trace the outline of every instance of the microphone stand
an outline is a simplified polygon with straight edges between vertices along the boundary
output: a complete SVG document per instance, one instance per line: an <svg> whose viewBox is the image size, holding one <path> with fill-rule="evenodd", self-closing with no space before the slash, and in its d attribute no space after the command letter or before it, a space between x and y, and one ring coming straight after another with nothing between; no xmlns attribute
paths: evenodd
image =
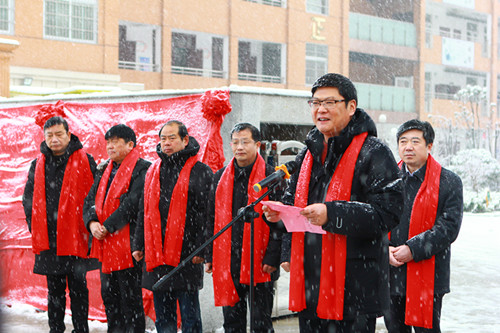
<svg viewBox="0 0 500 333"><path fill-rule="evenodd" d="M254 222L253 224L255 218L259 217L259 215L255 210L255 206L265 198L268 194L274 190L274 188L281 182L276 182L273 184L269 185L267 191L261 196L253 202L246 206L239 209L236 217L219 231L206 241L198 248L182 261L167 274L165 275L153 285L153 291L161 290L161 288L166 282L170 278L190 261L199 253L210 244L237 221L242 220L251 224L250 264L251 262L250 273L249 305L250 323L250 332L253 332L254 322L253 306L254 298Z"/></svg>

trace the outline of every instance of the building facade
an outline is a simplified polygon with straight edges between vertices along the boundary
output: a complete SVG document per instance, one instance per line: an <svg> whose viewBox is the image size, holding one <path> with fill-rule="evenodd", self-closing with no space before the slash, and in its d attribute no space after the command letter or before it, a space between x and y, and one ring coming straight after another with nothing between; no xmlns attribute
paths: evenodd
<svg viewBox="0 0 500 333"><path fill-rule="evenodd" d="M86 87L121 87L127 89L200 89L235 85L307 92L316 78L327 72L342 72L354 81L358 90L359 106L371 113L386 140L393 140L396 125L415 117L431 121L435 126L450 130L438 140L447 146L453 129L460 128L462 140L453 139L451 151L469 146L471 128L474 137L478 137L478 147L489 148L496 153L500 123L500 110L497 106L500 87L499 52L500 0L194 0L0 0L0 38L20 42L10 58L10 75L11 93L28 87L53 88ZM477 110L457 100L455 95L468 86L483 88L482 94L476 99ZM277 132L276 126L288 123L278 105L268 120L262 119L270 133Z"/></svg>

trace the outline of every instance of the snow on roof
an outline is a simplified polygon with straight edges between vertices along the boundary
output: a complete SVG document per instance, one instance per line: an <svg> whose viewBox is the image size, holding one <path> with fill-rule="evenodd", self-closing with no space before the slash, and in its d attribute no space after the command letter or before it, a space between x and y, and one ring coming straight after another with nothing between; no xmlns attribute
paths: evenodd
<svg viewBox="0 0 500 333"><path fill-rule="evenodd" d="M300 90L282 89L262 87L241 86L235 85L230 85L228 89L232 92L251 93L259 94L276 95L286 96L301 97L310 97L312 93L308 90Z"/></svg>
<svg viewBox="0 0 500 333"><path fill-rule="evenodd" d="M9 39L0 38L0 44L7 44L14 45L18 45L20 44L17 40Z"/></svg>
<svg viewBox="0 0 500 333"><path fill-rule="evenodd" d="M74 86L67 88L54 88L23 86L11 86L11 94L13 97L8 98L0 97L0 108L5 108L14 106L31 104L46 103L59 100L80 100L111 99L115 98L124 99L132 98L137 99L165 98L182 95L201 94L209 90L222 90L227 89L231 92L236 93L241 93L282 96L297 97L310 97L310 92L306 90L296 90L245 86L231 85L229 86L201 89L173 89L151 90L135 91L125 90L118 87L104 86Z"/></svg>

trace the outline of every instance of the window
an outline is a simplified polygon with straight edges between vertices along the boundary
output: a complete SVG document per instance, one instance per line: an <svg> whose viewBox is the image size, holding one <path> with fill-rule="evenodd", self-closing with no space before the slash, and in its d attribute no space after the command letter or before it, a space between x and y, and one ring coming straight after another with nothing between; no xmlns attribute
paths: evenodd
<svg viewBox="0 0 500 333"><path fill-rule="evenodd" d="M475 42L478 38L478 26L477 24L468 22L467 25L467 40L469 41L473 41Z"/></svg>
<svg viewBox="0 0 500 333"><path fill-rule="evenodd" d="M261 3L261 4L273 6L278 7L286 7L286 0L244 0L246 1L256 3Z"/></svg>
<svg viewBox="0 0 500 333"><path fill-rule="evenodd" d="M306 85L312 85L317 78L324 74L328 71L328 45L306 43L306 64L305 77Z"/></svg>
<svg viewBox="0 0 500 333"><path fill-rule="evenodd" d="M477 78L470 77L466 77L466 85L470 85L473 86L478 85L478 83Z"/></svg>
<svg viewBox="0 0 500 333"><path fill-rule="evenodd" d="M172 73L177 74L223 78L227 78L228 56L228 44L227 37L220 36L199 32L173 31L171 48L172 56Z"/></svg>
<svg viewBox="0 0 500 333"><path fill-rule="evenodd" d="M45 0L44 7L44 37L49 38L83 42L97 43L97 0Z"/></svg>
<svg viewBox="0 0 500 333"><path fill-rule="evenodd" d="M161 27L150 25L130 22L120 21L119 26L119 68L124 69L159 72L161 71L160 61L161 57Z"/></svg>
<svg viewBox="0 0 500 333"><path fill-rule="evenodd" d="M284 45L276 43L263 42L257 41L240 40L238 44L238 79L242 80L277 83L284 83L284 79L280 76L285 67L285 61L282 52L284 52Z"/></svg>
<svg viewBox="0 0 500 333"><path fill-rule="evenodd" d="M497 59L500 59L500 34L497 34ZM499 17L497 24L497 29L500 30L500 19ZM500 111L500 106L499 109Z"/></svg>
<svg viewBox="0 0 500 333"><path fill-rule="evenodd" d="M435 98L440 99L454 100L454 95L460 90L460 86L451 83L449 84L436 84L435 87Z"/></svg>
<svg viewBox="0 0 500 333"><path fill-rule="evenodd" d="M409 88L413 89L413 76L395 76L394 81L394 85L397 87L405 88Z"/></svg>
<svg viewBox="0 0 500 333"><path fill-rule="evenodd" d="M0 0L0 33L5 34L13 34L14 30L14 7L13 0Z"/></svg>
<svg viewBox="0 0 500 333"><path fill-rule="evenodd" d="M447 38L451 37L450 32L450 28L446 27L442 27L442 25L439 29L440 36L445 37L449 37Z"/></svg>
<svg viewBox="0 0 500 333"><path fill-rule="evenodd" d="M430 72L425 72L425 89L424 87L425 93L424 97L425 103L425 111L428 112L428 113L432 111L432 100L433 96L432 91L432 73Z"/></svg>
<svg viewBox="0 0 500 333"><path fill-rule="evenodd" d="M427 48L431 48L432 46L432 35L433 35L432 31L433 27L432 22L432 15L428 14L426 14L426 20L425 39L425 45Z"/></svg>
<svg viewBox="0 0 500 333"><path fill-rule="evenodd" d="M306 0L306 8L307 12L312 13L327 15L328 15L328 0Z"/></svg>

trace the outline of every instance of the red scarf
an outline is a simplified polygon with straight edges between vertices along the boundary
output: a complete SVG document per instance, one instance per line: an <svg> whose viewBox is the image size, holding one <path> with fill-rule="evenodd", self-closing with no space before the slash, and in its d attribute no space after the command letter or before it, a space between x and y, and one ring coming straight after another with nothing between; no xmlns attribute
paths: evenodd
<svg viewBox="0 0 500 333"><path fill-rule="evenodd" d="M318 317L323 319L338 320L343 320L346 255L346 236L327 232L322 238L321 278L317 311ZM325 202L341 200L346 201L350 200L352 183L355 166L359 153L367 135L366 132L354 137L351 143L343 155L333 175L327 191ZM294 232L292 236L292 250L290 268L290 287L289 310L299 312L306 308L304 273L304 232ZM312 154L308 150L302 164L297 185L295 200L295 207L306 207L308 203L308 193L313 161Z"/></svg>
<svg viewBox="0 0 500 333"><path fill-rule="evenodd" d="M132 174L139 157L139 151L135 148L130 151L122 162L106 193L107 188L113 165L112 161L110 161L101 178L95 199L95 207L97 216L101 225L120 205L120 197L128 191ZM131 254L130 237L130 225L128 224L121 229L109 234L102 240L92 239L91 257L96 258L102 263L102 272L108 274L112 272L121 270L133 267L133 262Z"/></svg>
<svg viewBox="0 0 500 333"><path fill-rule="evenodd" d="M89 234L85 227L82 210L84 200L93 183L93 175L91 171L87 155L83 149L79 149L70 155L65 169L58 207L57 224L57 255L62 256L73 255L87 259ZM37 159L35 170L32 215L32 249L35 254L40 254L40 252L49 249L49 245L47 221L45 174L45 155L40 154Z"/></svg>
<svg viewBox="0 0 500 333"><path fill-rule="evenodd" d="M429 259L418 262L412 261L407 264L407 280L406 301L405 324L412 326L422 327L432 329L433 315L434 285L435 269L435 255ZM429 154L427 161L426 171L424 180L415 198L410 219L409 232L408 238L410 239L415 236L430 229L434 226L436 217L439 198L439 193L441 169L441 165Z"/></svg>
<svg viewBox="0 0 500 333"><path fill-rule="evenodd" d="M239 300L231 274L231 258L232 226L214 241L213 250L213 277L215 306L234 306ZM234 157L224 171L218 184L216 192L216 200L214 233L218 232L232 220L232 208L234 177ZM262 271L262 262L267 248L269 237L269 228L262 218L262 204L260 203L255 206L255 211L259 214L259 218L254 219L254 284L266 282L271 280L270 274L266 273ZM251 227L250 223L245 223L244 225L240 275L240 283L250 285L250 270L251 264L250 255ZM257 153L257 158L250 174L247 193L249 204L255 201L259 196L251 186L266 177L266 165L264 159Z"/></svg>
<svg viewBox="0 0 500 333"><path fill-rule="evenodd" d="M198 161L197 156L193 156L188 159L180 172L171 196L164 240L162 244L161 216L159 211L160 189L160 179L161 159L156 160L148 170L146 176L144 194L144 226L145 248L145 258L147 271L151 272L156 267L162 265L177 266L180 261L183 242L186 218L189 185L191 170Z"/></svg>

